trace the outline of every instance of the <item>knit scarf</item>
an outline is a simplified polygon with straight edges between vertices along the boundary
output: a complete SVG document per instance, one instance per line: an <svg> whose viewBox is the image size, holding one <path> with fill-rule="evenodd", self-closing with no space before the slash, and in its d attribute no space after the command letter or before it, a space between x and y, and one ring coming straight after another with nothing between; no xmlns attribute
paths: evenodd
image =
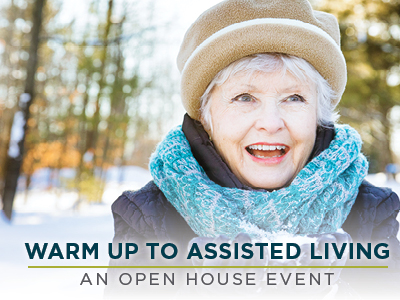
<svg viewBox="0 0 400 300"><path fill-rule="evenodd" d="M233 238L243 231L256 239L268 238L272 233L283 232L294 234L317 234L333 232L340 228L346 219L355 201L360 184L367 174L368 163L361 151L362 142L358 133L348 125L335 125L335 136L328 148L310 161L297 175L290 185L275 191L257 190L248 190L223 187L210 180L193 155L189 144L180 126L170 131L151 156L150 163L150 171L155 183L160 189L168 200L178 211L197 235L208 237L213 237L223 234Z"/></svg>

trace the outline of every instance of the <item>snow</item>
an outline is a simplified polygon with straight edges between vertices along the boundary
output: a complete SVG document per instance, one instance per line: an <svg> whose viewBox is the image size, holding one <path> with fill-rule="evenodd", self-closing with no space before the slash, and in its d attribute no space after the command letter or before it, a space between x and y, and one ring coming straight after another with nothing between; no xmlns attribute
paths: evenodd
<svg viewBox="0 0 400 300"><path fill-rule="evenodd" d="M11 131L10 142L8 151L8 155L13 158L17 158L20 154L20 151L18 143L22 140L24 136L24 132L23 128L25 124L25 120L24 117L23 112L19 111L17 112L16 112L14 116L13 123Z"/></svg>
<svg viewBox="0 0 400 300"><path fill-rule="evenodd" d="M24 135L24 126L26 122L24 115L22 111L17 111L14 115L13 124L12 124L10 140L8 152L8 155L13 158L16 158L20 156L20 151L18 143L23 139ZM27 104L30 100L31 98L30 94L26 93L21 93L19 101L19 105L21 108L25 108Z"/></svg>
<svg viewBox="0 0 400 300"><path fill-rule="evenodd" d="M17 195L15 202L13 216L11 224L0 212L0 288L1 299L54 299L102 299L104 285L97 286L94 280L92 287L88 284L79 285L85 273L94 274L98 272L104 274L107 269L28 269L28 266L41 265L108 265L108 257L107 248L113 237L113 220L111 212L111 203L125 190L135 190L146 184L152 178L147 170L137 167L127 167L122 170L123 177L121 181L121 170L113 167L107 174L108 180L101 204L81 204L79 211L74 210L74 204L77 199L77 193L64 191L60 187L46 191L49 170L39 170L33 177L34 183L26 202L24 193L21 189ZM99 256L97 260L93 258L62 260L58 258L40 260L36 258L30 261L24 244L29 242L32 247L34 243L48 243L48 248L57 242L63 252L67 243L86 243L90 246L97 242L99 246ZM63 170L63 174L73 175L69 170Z"/></svg>
<svg viewBox="0 0 400 300"><path fill-rule="evenodd" d="M77 198L76 193L65 191L60 186L47 191L46 186L49 170L41 170L33 177L34 187L30 190L26 202L24 191L20 190L17 195L12 223L8 222L1 213L0 220L0 287L1 299L65 299L102 299L103 295L104 285L98 285L93 279L93 285L86 284L80 285L85 273L92 277L98 272L103 275L107 269L28 269L28 266L41 265L108 265L108 259L107 248L113 237L113 220L110 206L123 190L132 189L138 189L149 181L151 177L148 171L137 167L125 167L124 169L112 168L107 174L107 183L101 204L83 204L78 211L74 210L74 204ZM41 243L49 243L49 248L54 243L59 243L61 249L65 251L66 243L87 243L90 247L94 242L99 244L99 258L61 260L57 258L41 260L37 258L30 260L25 247L25 243ZM367 177L369 181L380 186L389 186L400 195L400 183L393 180L387 182L385 174L374 174ZM63 170L65 176L73 176L70 170Z"/></svg>
<svg viewBox="0 0 400 300"><path fill-rule="evenodd" d="M31 99L31 95L28 93L22 93L20 96L19 101L20 107L24 107L28 101L29 102Z"/></svg>

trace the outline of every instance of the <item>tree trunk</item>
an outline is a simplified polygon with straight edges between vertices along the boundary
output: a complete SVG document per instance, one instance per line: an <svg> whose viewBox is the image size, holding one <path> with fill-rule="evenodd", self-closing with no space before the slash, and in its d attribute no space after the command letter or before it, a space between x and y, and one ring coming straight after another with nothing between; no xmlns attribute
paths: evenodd
<svg viewBox="0 0 400 300"><path fill-rule="evenodd" d="M382 109L382 113L384 117L384 122L383 120L382 124L384 128L383 132L384 132L385 139L382 146L383 150L383 157L380 168L383 172L384 171L387 165L395 162L393 153L391 149L392 127L389 119L389 113L392 107L383 107Z"/></svg>
<svg viewBox="0 0 400 300"><path fill-rule="evenodd" d="M111 19L113 7L113 0L108 0L108 7L106 24L103 38L104 42L102 49L101 55L100 59L102 64L99 71L101 75L101 78L99 84L99 92L97 96L95 107L95 111L93 117L92 128L88 133L87 140L87 144L86 148L88 149L93 148L91 149L96 149L98 138L98 126L100 122L100 100L102 91L106 84L106 77L105 73L106 69L106 64L108 48L108 38L112 24ZM96 151L94 151L93 161L93 165L92 174L96 166L97 157L96 156Z"/></svg>
<svg viewBox="0 0 400 300"><path fill-rule="evenodd" d="M1 136L0 141L0 183L0 195L3 195L4 182L5 176L5 171L7 152L10 137L10 133L12 125L12 117L14 113L14 110L6 109L1 112L0 121L0 132ZM7 91L4 98L8 100L9 96L9 88L15 85L11 77L13 65L11 64L10 59L11 54L12 50L11 42L14 35L14 31L15 27L14 24L16 17L14 4L14 0L11 0L9 11L9 16L8 21L10 25L8 27L7 34L5 38L6 44L3 59L5 65L8 71L8 76L6 76L3 83L7 86Z"/></svg>
<svg viewBox="0 0 400 300"><path fill-rule="evenodd" d="M120 45L120 40L118 40L117 45L117 55L115 63L117 67L115 74L117 74L114 84L113 88L113 92L111 96L110 110L110 114L107 119L108 126L105 133L105 140L102 157L100 165L100 178L102 181L101 194L102 196L107 178L107 170L104 170L108 155L109 149L112 148L112 136L114 133L116 127L116 123L121 121L117 116L117 108L120 103L125 101L121 94L120 81L119 75L123 70L123 57ZM118 25L117 35L122 35L122 27L125 20L125 15ZM98 201L101 202L101 199Z"/></svg>
<svg viewBox="0 0 400 300"><path fill-rule="evenodd" d="M5 172L5 182L3 194L3 210L7 218L11 220L13 203L17 187L17 184L23 159L24 149L24 143L28 126L26 125L30 115L29 110L35 95L35 91L34 87L38 56L37 53L39 46L39 37L42 25L42 16L44 5L46 0L36 0L33 6L33 21L31 41L29 52L29 58L27 64L27 77L26 79L24 93L20 95L19 102L19 110L15 113L12 127Z"/></svg>

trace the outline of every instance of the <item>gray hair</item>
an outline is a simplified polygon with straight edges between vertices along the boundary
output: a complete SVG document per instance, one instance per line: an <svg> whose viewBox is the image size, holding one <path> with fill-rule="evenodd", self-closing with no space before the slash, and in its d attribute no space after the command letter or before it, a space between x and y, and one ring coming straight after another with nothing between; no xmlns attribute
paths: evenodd
<svg viewBox="0 0 400 300"><path fill-rule="evenodd" d="M336 105L334 105L332 100L335 96L335 93L328 83L312 65L305 60L295 56L279 53L263 53L244 57L232 63L220 71L213 79L200 99L201 108L200 106L201 122L205 128L212 131L212 127L210 107L210 100L212 92L215 86L220 86L228 80L232 76L240 72L246 72L249 76L258 71L266 73L271 73L279 71L284 75L288 71L299 80L308 84L311 82L316 84L318 101L317 108L317 122L319 126L325 126L336 122L340 115L335 110Z"/></svg>

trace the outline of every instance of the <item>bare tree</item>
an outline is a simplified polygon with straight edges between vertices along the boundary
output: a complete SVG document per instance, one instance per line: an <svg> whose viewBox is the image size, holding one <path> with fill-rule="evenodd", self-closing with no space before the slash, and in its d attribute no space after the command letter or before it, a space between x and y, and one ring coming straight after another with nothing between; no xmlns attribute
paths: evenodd
<svg viewBox="0 0 400 300"><path fill-rule="evenodd" d="M38 51L40 39L40 33L42 25L43 15L43 10L46 0L35 0L33 7L31 41L29 51L29 58L27 64L27 75L25 84L24 93L19 96L19 107L14 116L6 163L5 172L5 182L2 200L3 202L3 210L7 218L11 220L13 203L17 187L17 184L20 173L24 152L24 143L28 126L27 121L30 115L30 111L29 109L35 96L35 79L38 57Z"/></svg>
<svg viewBox="0 0 400 300"><path fill-rule="evenodd" d="M92 130L88 132L87 145L86 149L92 148L96 148L98 140L98 128L100 121L100 107L101 95L106 84L106 77L105 73L106 69L106 63L109 43L108 38L112 24L111 19L113 8L113 0L108 0L108 5L107 18L105 26L104 34L103 38L104 42L102 47L100 60L101 62L101 66L99 71L101 78L99 84L99 92L97 96L94 115L93 117ZM95 150L94 152L93 163L94 163L93 167L95 167L97 158Z"/></svg>

